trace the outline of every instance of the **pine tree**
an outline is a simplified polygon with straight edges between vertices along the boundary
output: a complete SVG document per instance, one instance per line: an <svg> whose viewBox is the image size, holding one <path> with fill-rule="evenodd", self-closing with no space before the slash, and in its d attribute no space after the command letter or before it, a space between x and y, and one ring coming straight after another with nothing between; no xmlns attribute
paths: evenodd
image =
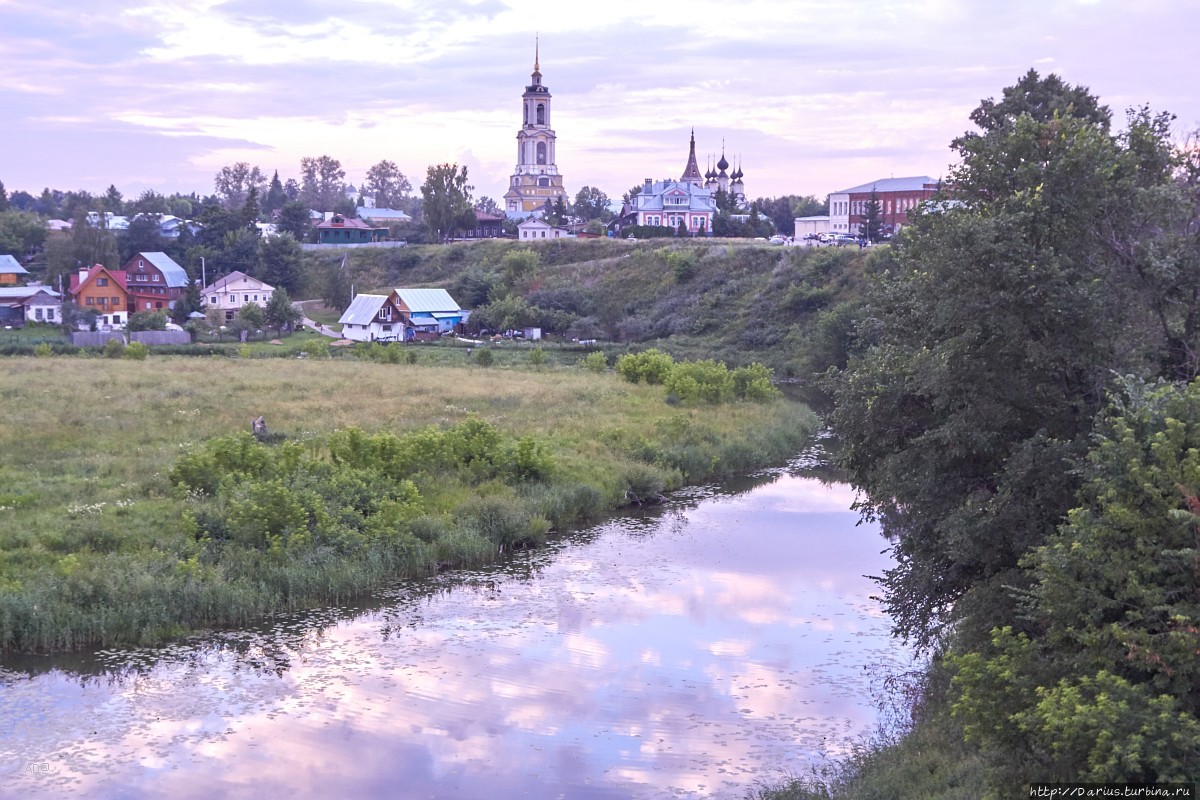
<svg viewBox="0 0 1200 800"><path fill-rule="evenodd" d="M882 235L882 228L883 224L881 204L873 186L870 197L865 206L859 233L861 237L872 243L878 242Z"/></svg>

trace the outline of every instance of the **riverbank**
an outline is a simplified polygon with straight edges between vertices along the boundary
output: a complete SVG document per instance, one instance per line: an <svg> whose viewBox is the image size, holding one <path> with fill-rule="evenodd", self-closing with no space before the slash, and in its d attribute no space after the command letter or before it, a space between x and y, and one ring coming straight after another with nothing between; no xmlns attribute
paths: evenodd
<svg viewBox="0 0 1200 800"><path fill-rule="evenodd" d="M808 408L788 401L685 407L667 404L663 387L636 385L578 368L505 370L311 360L273 361L153 357L145 361L57 358L12 360L0 376L0 394L10 412L0 432L0 486L0 647L4 650L66 650L98 645L153 643L191 630L249 622L274 611L310 607L370 590L400 577L482 562L514 547L533 546L553 531L678 487L780 461L795 452L818 424ZM257 440L247 433L260 416L270 434Z"/></svg>

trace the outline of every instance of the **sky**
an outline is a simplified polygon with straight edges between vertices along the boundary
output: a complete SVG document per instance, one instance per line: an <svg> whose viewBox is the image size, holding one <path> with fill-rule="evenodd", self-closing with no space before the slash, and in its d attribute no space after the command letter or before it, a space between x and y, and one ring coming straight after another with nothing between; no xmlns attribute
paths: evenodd
<svg viewBox="0 0 1200 800"><path fill-rule="evenodd" d="M949 142L972 127L968 116L983 98L997 97L1031 68L1091 89L1122 123L1127 108L1145 106L1176 114L1179 138L1200 126L1200 102L1194 59L1199 15L1195 0L965 0L814 2L807 0L702 0L657 4L514 0L130 0L115 4L86 0L0 0L0 178L8 192L83 189L100 194L112 183L129 199L145 191L212 194L215 173L239 160L299 180L301 157L327 155L338 159L355 186L373 164L388 158L419 187L430 164L466 164L475 195L501 199L515 165L522 94L532 72L536 38L544 84L550 89L559 170L571 197L586 184L615 198L645 179L679 178L694 128L701 172L721 153L742 169L750 198L794 194L818 196L885 177L944 176L954 161Z"/></svg>

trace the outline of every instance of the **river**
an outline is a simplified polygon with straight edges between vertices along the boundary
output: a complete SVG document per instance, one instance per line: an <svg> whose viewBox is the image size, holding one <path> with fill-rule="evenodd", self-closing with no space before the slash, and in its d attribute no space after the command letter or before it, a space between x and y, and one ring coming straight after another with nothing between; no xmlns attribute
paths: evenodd
<svg viewBox="0 0 1200 800"><path fill-rule="evenodd" d="M0 797L240 798L592 798L745 797L752 788L839 753L877 724L876 678L907 663L904 648L892 639L868 578L889 566L877 528L857 524L851 488L808 477L799 462L737 485L688 490L657 509L622 515L491 568L407 582L362 604L280 617L255 628L197 636L163 648L102 651L81 656L9 658L0 664Z"/></svg>

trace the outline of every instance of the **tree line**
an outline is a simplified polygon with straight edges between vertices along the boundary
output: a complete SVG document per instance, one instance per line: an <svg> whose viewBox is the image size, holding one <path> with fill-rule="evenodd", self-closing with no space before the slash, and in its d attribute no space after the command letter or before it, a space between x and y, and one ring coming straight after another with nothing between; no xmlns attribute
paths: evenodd
<svg viewBox="0 0 1200 800"><path fill-rule="evenodd" d="M962 753L983 759L990 789L1003 797L1039 781L1182 782L1200 771L1200 383L1200 153L1173 140L1171 115L1135 107L1116 131L1110 110L1085 88L1031 71L999 98L984 100L970 117L976 128L952 142L959 159L940 200L916 212L893 246L872 256L869 287L845 332L852 346L822 381L832 403L829 422L840 443L839 461L861 493L860 511L881 524L896 561L879 580L896 632L932 656L915 725L963 740Z"/></svg>

